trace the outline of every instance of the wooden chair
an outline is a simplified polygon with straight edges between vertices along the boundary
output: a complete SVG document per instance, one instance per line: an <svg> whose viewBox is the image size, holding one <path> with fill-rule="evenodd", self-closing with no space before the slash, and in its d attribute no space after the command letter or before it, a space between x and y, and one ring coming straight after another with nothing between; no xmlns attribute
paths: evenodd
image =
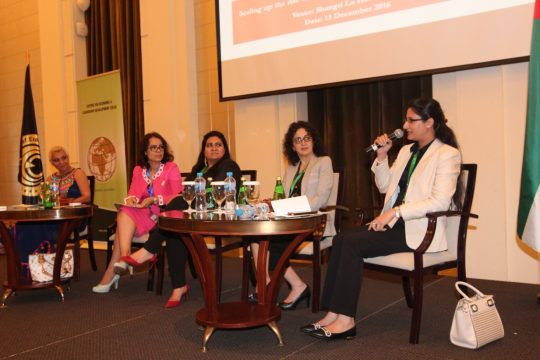
<svg viewBox="0 0 540 360"><path fill-rule="evenodd" d="M316 314L320 309L321 277L321 267L324 262L328 261L333 239L333 236L321 238L313 236L310 240L302 242L292 259L305 260L311 261L313 269L312 296L312 312ZM334 179L333 186L329 201L327 206L319 210L322 212L327 212L334 215L336 232L338 233L341 215L335 211L348 211L347 207L343 206L344 198L345 170L342 168L334 168Z"/></svg>
<svg viewBox="0 0 540 360"><path fill-rule="evenodd" d="M423 283L424 275L435 274L441 270L457 268L458 280L466 282L466 268L465 263L467 230L470 217L479 218L476 214L471 213L471 209L474 193L477 169L477 164L462 164L459 181L463 182L464 188L461 201L461 211L444 211L427 214L428 222L428 227L423 241L414 252L390 254L391 255L365 259L365 268L378 271L400 275L402 279L403 290L408 307L413 309L410 331L409 343L418 344L420 331L423 297ZM447 216L447 226L446 235L448 243L448 250L434 253L426 253L435 233L438 217ZM414 291L412 294L410 283L412 277ZM362 209L357 209L360 213L363 218Z"/></svg>
<svg viewBox="0 0 540 360"><path fill-rule="evenodd" d="M88 246L88 250L91 264L93 270L96 271L97 269L97 265L95 255L93 239L93 234L92 217L87 217L87 226L83 230L79 232L75 231L73 235L73 240L76 245L75 248L75 256L78 263L80 256L80 240L86 240ZM87 176L89 182L91 194L91 205L94 206L94 212L97 207L94 203L95 191L95 176ZM76 275L77 280L79 275Z"/></svg>

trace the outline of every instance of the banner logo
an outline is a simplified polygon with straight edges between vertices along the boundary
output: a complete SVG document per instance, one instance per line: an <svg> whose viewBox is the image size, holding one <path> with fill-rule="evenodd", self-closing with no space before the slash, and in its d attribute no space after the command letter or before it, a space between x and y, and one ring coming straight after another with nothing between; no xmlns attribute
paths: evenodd
<svg viewBox="0 0 540 360"><path fill-rule="evenodd" d="M92 141L89 147L87 155L87 161L89 170L95 177L97 181L105 182L111 178L115 172L116 168L117 156L116 150L112 142L107 137L98 137Z"/></svg>
<svg viewBox="0 0 540 360"><path fill-rule="evenodd" d="M22 145L21 152L21 160L22 164L21 169L21 177L20 181L22 185L23 192L23 196L37 196L39 184L42 182L43 176L43 172L38 138L37 134L29 134L22 136L21 141Z"/></svg>

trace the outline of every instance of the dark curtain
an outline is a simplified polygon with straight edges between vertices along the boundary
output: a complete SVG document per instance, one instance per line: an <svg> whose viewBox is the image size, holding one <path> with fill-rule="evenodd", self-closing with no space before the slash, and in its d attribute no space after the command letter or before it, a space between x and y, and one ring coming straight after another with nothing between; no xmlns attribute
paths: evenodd
<svg viewBox="0 0 540 360"><path fill-rule="evenodd" d="M90 76L120 69L122 91L127 174L131 174L132 168L135 166L138 142L144 137L144 125L141 48L140 19L140 6L138 0L91 0L90 8L86 13L86 20L89 30L89 34L87 38L87 51L88 75Z"/></svg>
<svg viewBox="0 0 540 360"><path fill-rule="evenodd" d="M352 210L357 207L369 207L382 205L382 199L375 186L370 168L374 157L373 153L367 154L364 149L372 143L376 136L385 132L389 133L402 126L407 103L413 98L421 96L432 96L432 81L431 76L424 76L407 79L377 82L336 88L308 91L308 108L309 120L318 128L322 135L326 151L331 158L335 166L345 168L345 205ZM342 219L342 228L347 229L353 225L354 213L348 213ZM404 144L404 140L396 140L389 156L391 161L395 158L400 147Z"/></svg>

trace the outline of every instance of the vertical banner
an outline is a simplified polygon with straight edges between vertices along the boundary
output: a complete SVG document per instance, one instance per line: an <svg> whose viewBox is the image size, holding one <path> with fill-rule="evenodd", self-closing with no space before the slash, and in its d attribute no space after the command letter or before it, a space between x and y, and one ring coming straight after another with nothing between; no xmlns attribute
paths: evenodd
<svg viewBox="0 0 540 360"><path fill-rule="evenodd" d="M22 123L20 141L19 168L18 177L18 181L21 185L22 191L22 204L37 204L39 197L39 185L44 179L42 162L40 152L39 140L37 132L36 120L30 78L30 65L27 64L25 78L24 102Z"/></svg>
<svg viewBox="0 0 540 360"><path fill-rule="evenodd" d="M79 119L79 130L81 162L81 167L89 174L94 175L96 180L95 193L95 204L104 209L115 210L114 203L122 200L127 192L126 182L124 129L120 72L113 71L77 81L77 88Z"/></svg>

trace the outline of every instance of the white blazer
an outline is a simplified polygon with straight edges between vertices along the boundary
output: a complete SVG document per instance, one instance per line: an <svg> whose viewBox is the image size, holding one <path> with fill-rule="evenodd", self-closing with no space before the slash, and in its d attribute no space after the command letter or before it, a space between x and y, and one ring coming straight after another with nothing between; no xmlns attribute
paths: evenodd
<svg viewBox="0 0 540 360"><path fill-rule="evenodd" d="M405 222L405 230L407 245L414 250L419 246L423 239L429 222L425 216L429 212L444 211L449 210L460 172L461 156L459 150L435 139L417 165L410 179L404 202L400 207L400 212ZM389 209L393 204L399 192L399 181L411 155L412 144L402 147L396 160L390 169L387 159L380 163L376 159L371 168L375 176L375 182L380 192L386 194L383 212ZM447 250L447 242L445 234L447 218L441 217L438 221L433 241L427 251L432 252ZM389 225L393 226L395 220Z"/></svg>
<svg viewBox="0 0 540 360"><path fill-rule="evenodd" d="M313 155L305 171L301 185L301 195L305 195L308 199L312 211L316 211L327 205L333 185L333 170L331 158L327 156L318 157ZM288 197L291 185L298 170L300 162L296 165L289 165L286 169L283 178L283 182L286 196ZM326 226L324 236L334 236L336 233L334 223L334 211L327 214Z"/></svg>

